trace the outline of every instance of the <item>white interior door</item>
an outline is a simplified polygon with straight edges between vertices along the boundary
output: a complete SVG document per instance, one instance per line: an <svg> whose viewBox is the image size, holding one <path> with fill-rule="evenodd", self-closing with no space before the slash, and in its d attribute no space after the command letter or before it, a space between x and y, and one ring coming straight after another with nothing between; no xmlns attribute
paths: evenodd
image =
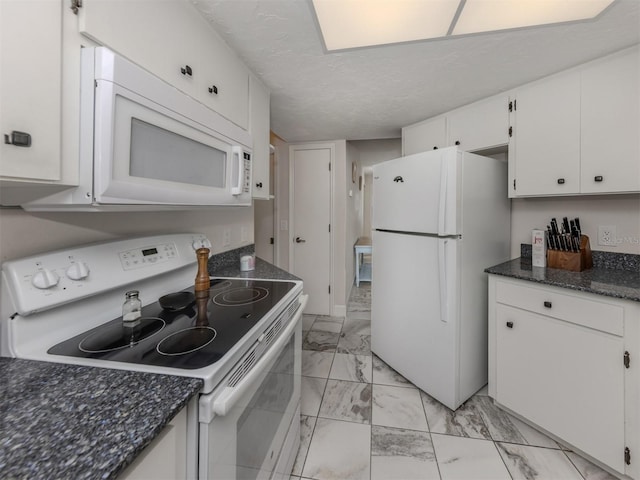
<svg viewBox="0 0 640 480"><path fill-rule="evenodd" d="M292 146L291 151L292 183L291 192L292 206L291 204L292 222L291 229L292 253L290 257L291 272L303 280L305 292L310 296L305 312L314 314L329 315L331 311L330 289L331 269L331 238L329 229L331 214L331 174L329 167L332 160L332 150L330 146L313 148L306 146Z"/></svg>

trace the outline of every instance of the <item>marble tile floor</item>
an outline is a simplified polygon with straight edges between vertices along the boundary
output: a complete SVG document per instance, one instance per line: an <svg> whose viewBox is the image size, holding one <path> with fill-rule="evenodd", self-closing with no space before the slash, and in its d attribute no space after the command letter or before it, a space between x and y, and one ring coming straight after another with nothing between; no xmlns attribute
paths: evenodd
<svg viewBox="0 0 640 480"><path fill-rule="evenodd" d="M353 288L345 318L303 315L303 328L301 426L301 444L293 469L291 480L417 480L422 479L445 480L513 479L560 480L615 480L613 476L560 445L542 433L495 407L485 387L454 413L413 385L370 352L371 285L366 283Z"/></svg>

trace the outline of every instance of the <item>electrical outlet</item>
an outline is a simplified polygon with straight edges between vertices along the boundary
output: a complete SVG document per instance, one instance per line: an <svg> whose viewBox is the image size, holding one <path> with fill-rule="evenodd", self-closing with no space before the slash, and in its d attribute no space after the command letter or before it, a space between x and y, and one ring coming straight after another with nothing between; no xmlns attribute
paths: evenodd
<svg viewBox="0 0 640 480"><path fill-rule="evenodd" d="M616 226L598 226L598 245L605 246L617 246L616 237L617 237L616 232Z"/></svg>
<svg viewBox="0 0 640 480"><path fill-rule="evenodd" d="M231 245L231 230L228 226L223 229L223 237L222 241L223 247L227 247Z"/></svg>

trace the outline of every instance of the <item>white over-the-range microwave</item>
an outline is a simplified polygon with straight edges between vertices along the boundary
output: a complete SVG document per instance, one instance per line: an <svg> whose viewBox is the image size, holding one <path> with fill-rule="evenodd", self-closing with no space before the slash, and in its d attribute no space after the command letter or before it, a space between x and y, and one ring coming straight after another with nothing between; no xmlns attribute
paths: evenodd
<svg viewBox="0 0 640 480"><path fill-rule="evenodd" d="M138 66L104 47L83 48L81 67L79 186L24 204L25 210L106 211L137 210L163 210L227 205L246 206L251 204L251 137L249 133L189 96Z"/></svg>

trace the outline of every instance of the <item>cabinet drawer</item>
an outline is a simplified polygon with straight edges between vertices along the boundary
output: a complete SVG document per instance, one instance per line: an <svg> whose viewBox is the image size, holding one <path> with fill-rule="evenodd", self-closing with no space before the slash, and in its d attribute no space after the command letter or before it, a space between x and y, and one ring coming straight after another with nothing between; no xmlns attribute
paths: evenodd
<svg viewBox="0 0 640 480"><path fill-rule="evenodd" d="M496 301L507 305L563 320L619 336L623 336L623 319L624 311L622 307L558 292L555 288L540 288L515 284L507 282L496 282Z"/></svg>

